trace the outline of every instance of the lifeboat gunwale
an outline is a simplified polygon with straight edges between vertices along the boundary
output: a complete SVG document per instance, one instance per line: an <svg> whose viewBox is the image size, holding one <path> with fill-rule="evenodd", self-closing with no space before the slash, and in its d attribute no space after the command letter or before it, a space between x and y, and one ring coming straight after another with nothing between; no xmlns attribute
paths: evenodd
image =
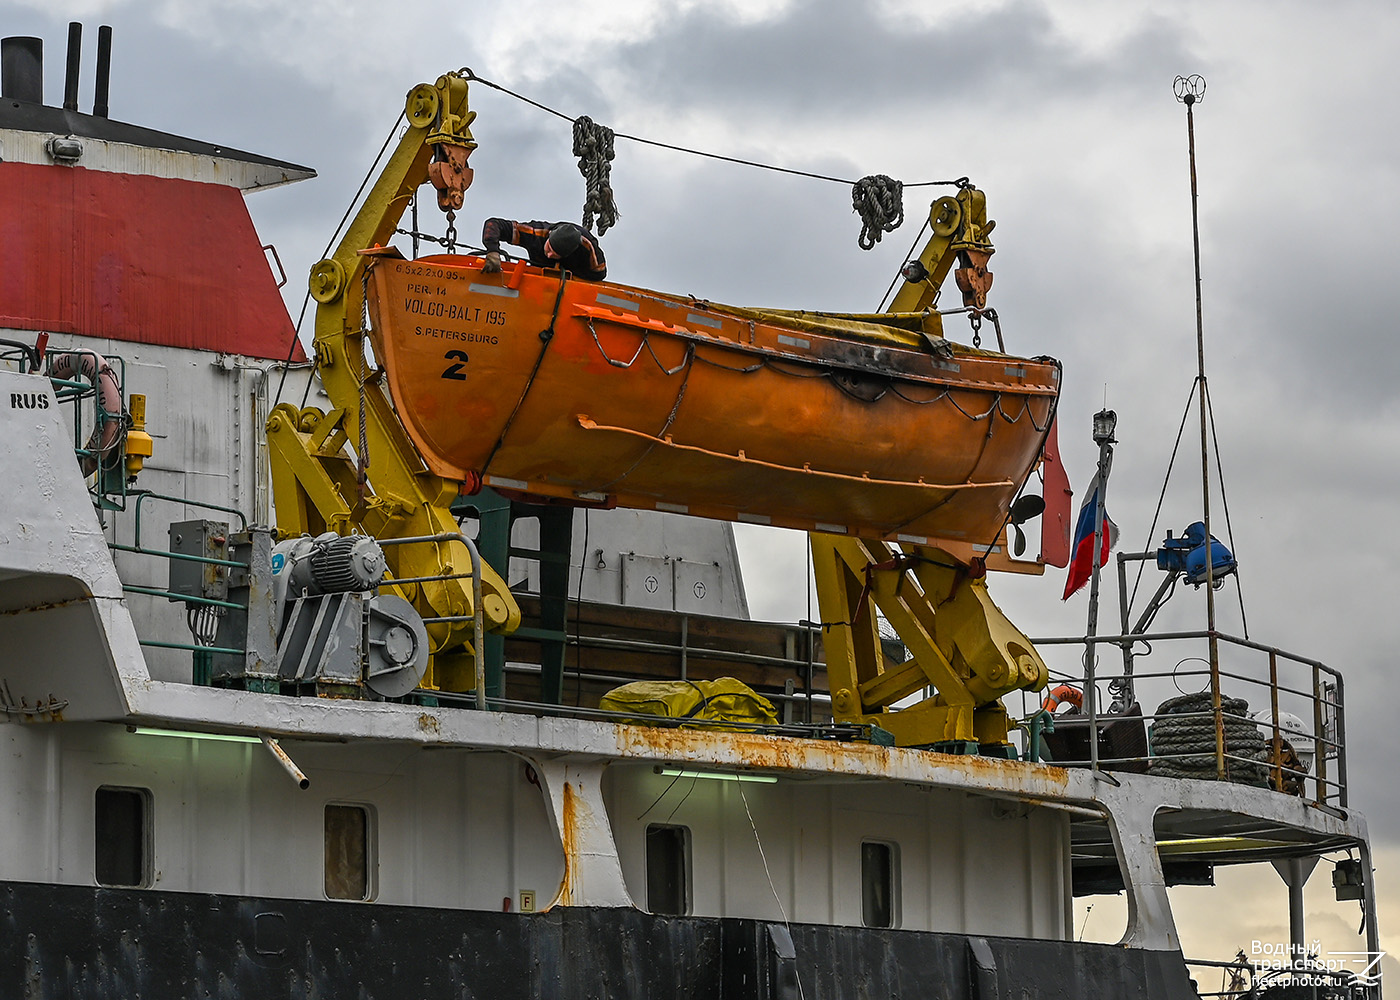
<svg viewBox="0 0 1400 1000"><path fill-rule="evenodd" d="M1001 381L918 372L873 358L867 361L845 360L812 354L799 354L702 332L652 319L632 318L628 315L590 307L579 307L571 315L597 322L607 322L625 328L719 348L741 354L772 359L812 368L837 370L859 374L875 374L915 384L943 386L951 389L1022 393L1035 396L1058 395L1058 388L1041 382ZM864 348L873 353L884 352L937 365L941 359L914 349L851 343L836 336L805 331L809 336L847 348ZM1005 359L1055 369L1054 363L997 354L995 359ZM954 354L948 359L963 362L980 362L994 359Z"/></svg>

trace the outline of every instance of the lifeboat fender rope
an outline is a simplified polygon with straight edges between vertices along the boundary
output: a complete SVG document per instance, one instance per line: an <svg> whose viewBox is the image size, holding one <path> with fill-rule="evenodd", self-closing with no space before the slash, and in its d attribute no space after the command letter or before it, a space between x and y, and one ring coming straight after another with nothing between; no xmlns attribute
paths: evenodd
<svg viewBox="0 0 1400 1000"><path fill-rule="evenodd" d="M576 419L582 428L591 431L608 431L639 437L672 448L700 453L712 457L776 470L873 485L903 487L925 490L944 491L1014 486L1015 482L1009 479L981 482L970 482L958 484L937 484L920 481L886 480L803 467L790 466L747 457L742 451L737 456L692 445L679 443L668 437L652 435L636 429L598 423L586 414L577 414Z"/></svg>
<svg viewBox="0 0 1400 1000"><path fill-rule="evenodd" d="M542 342L540 351L517 401L491 450L481 468L480 475L484 478L488 472L492 461L502 445L532 386L555 333L555 327L568 278L569 272L561 269L559 284L549 323L546 328L540 331L539 337Z"/></svg>
<svg viewBox="0 0 1400 1000"><path fill-rule="evenodd" d="M618 214L610 181L611 161L615 159L614 146L615 134L612 130L595 122L585 114L573 121L573 155L579 157L578 166L587 184L582 223L586 230L593 231L594 214L597 214L597 232L600 236L616 224Z"/></svg>
<svg viewBox="0 0 1400 1000"><path fill-rule="evenodd" d="M673 375L683 367L685 372L672 407L661 429L632 464L621 474L599 488L600 491L606 491L629 476L652 452L658 443L664 442L666 433L674 422L688 386L688 381L694 366L695 354L695 345L687 343L686 358L677 369L665 370L667 375ZM661 363L652 351L652 357L660 367Z"/></svg>

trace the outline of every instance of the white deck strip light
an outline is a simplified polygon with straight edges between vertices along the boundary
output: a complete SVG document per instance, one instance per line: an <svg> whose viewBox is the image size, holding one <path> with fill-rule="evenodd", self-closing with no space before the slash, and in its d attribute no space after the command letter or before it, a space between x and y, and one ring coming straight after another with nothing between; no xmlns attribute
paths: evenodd
<svg viewBox="0 0 1400 1000"><path fill-rule="evenodd" d="M733 781L767 783L776 783L779 779L774 776L747 774L669 769L660 769L659 774L667 777L708 779L726 781Z"/></svg>
<svg viewBox="0 0 1400 1000"><path fill-rule="evenodd" d="M222 734L181 730L137 727L129 729L133 734L140 735L170 737L200 740L256 744L263 742L259 737L230 734Z"/></svg>

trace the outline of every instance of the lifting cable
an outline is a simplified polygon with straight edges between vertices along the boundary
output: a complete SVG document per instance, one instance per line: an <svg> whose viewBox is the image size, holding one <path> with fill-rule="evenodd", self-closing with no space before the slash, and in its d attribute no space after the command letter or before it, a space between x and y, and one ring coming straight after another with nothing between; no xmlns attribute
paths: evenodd
<svg viewBox="0 0 1400 1000"><path fill-rule="evenodd" d="M462 67L457 74L465 80L482 84L574 125L574 155L580 156L579 166L589 186L584 218L588 220L592 211L600 214L600 233L616 221L615 205L611 218L592 206L595 194L593 172L600 164L581 151L580 134L601 130L606 133L605 154L600 171L606 203L612 205L611 188L607 185L608 163L612 160L613 140L623 139L663 149L769 171L852 186L853 208L861 217L863 227L859 242L863 249L871 249L884 232L893 231L903 220L902 193L904 188L935 186L966 187L968 178L901 183L883 175L871 175L854 180L736 157L605 129L586 115L576 118L476 74L468 67ZM610 218L605 227L602 218Z"/></svg>
<svg viewBox="0 0 1400 1000"><path fill-rule="evenodd" d="M323 260L328 257L351 214L374 175L390 144L398 133L399 125L404 121L405 113L401 112L390 131L346 210L321 256ZM279 404L285 381L287 369L291 362L299 339L299 334L311 297L308 286L283 368L273 406ZM310 385L314 378L310 377L300 405L303 409L309 396Z"/></svg>

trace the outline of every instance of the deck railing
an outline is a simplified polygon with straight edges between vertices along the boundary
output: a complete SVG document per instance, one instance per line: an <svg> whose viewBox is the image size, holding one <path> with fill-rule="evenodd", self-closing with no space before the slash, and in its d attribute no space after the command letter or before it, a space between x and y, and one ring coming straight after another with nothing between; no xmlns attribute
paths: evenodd
<svg viewBox="0 0 1400 1000"><path fill-rule="evenodd" d="M1061 766L1134 770L1261 783L1307 797L1316 805L1345 809L1348 803L1344 684L1341 672L1318 660L1236 636L1215 632L1218 660L1213 668L1207 653L1211 635L1203 630L1088 637L1044 637L1031 640L1050 658L1055 647L1125 646L1146 647L1153 659L1175 661L1169 670L1136 669L1148 654L1135 654L1133 671L1093 672L1092 686L1086 680L1087 671L1051 670L1051 687L1065 683L1082 691L1084 703L1080 712L1055 716L1048 725L1064 730L1084 730L1085 748L1099 751L1070 759L1052 759ZM1038 693L1021 692L1022 717L1041 721L1041 727L1026 726L1027 756L1040 757L1032 736L1047 724ZM1143 727L1147 752L1112 753L1124 741L1108 739L1118 726ZM1117 712L1105 712L1100 684L1118 696ZM1153 692L1156 711L1129 712L1130 707Z"/></svg>

